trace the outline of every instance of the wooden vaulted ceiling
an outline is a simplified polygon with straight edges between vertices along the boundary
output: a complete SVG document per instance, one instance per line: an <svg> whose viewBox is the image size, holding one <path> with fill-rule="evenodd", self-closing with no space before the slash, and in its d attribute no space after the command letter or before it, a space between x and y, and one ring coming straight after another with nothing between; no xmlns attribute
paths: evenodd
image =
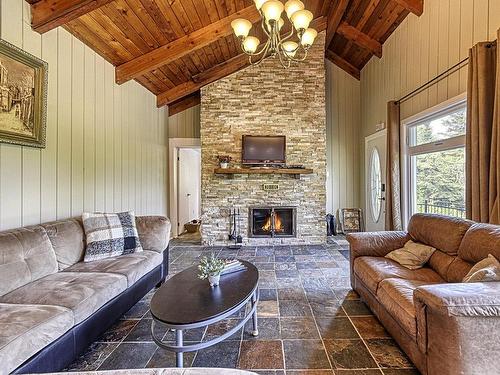
<svg viewBox="0 0 500 375"><path fill-rule="evenodd" d="M199 89L205 85L235 72L248 65L248 59L241 51L238 40L234 37L229 23L236 18L246 18L257 25L260 18L252 0L26 0L31 4L33 29L42 33L61 25L116 67L116 82L120 84L134 79L156 95L158 106L169 105L170 114L181 111L199 102ZM358 79L362 68L373 56L382 57L382 45L410 12L420 16L423 11L423 0L303 0L306 6L314 15L313 27L320 31L327 30L325 57Z"/></svg>

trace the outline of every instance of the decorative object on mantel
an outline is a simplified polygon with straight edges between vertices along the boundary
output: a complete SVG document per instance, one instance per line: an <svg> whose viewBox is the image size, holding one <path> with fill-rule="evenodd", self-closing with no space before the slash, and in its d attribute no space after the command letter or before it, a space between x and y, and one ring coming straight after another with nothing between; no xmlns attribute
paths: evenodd
<svg viewBox="0 0 500 375"><path fill-rule="evenodd" d="M46 117L47 107L47 93L48 67L47 63L40 59L3 40L0 40L0 142L33 147L45 148Z"/></svg>
<svg viewBox="0 0 500 375"><path fill-rule="evenodd" d="M229 164L232 159L230 156L226 155L218 155L217 158L219 162L220 166L220 168L225 169L227 169L229 165Z"/></svg>
<svg viewBox="0 0 500 375"><path fill-rule="evenodd" d="M219 286L221 272L224 270L225 264L225 260L218 258L213 252L209 258L205 256L201 260L198 266L199 272L198 277L203 280L208 279L211 287Z"/></svg>
<svg viewBox="0 0 500 375"><path fill-rule="evenodd" d="M262 62L265 58L269 57L278 58L281 64L285 69L289 68L292 62L302 62L307 58L307 54L317 35L317 30L308 27L314 16L310 11L306 10L302 1L298 0L289 0L283 5L282 1L274 0L253 0L262 17L261 24L262 29L268 39L259 51L260 40L254 36L249 36L250 29L252 28L252 23L245 19L236 19L231 24L235 34L239 38L243 52L249 56L249 61L251 65L256 65ZM285 22L281 16L284 10L290 23L290 32L283 35L280 34ZM292 40L296 31L297 41ZM257 57L255 62L252 58Z"/></svg>

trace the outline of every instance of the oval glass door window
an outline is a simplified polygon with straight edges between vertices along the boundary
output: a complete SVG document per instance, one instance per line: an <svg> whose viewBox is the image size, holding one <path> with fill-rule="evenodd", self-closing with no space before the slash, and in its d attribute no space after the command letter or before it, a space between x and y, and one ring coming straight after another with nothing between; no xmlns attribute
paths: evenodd
<svg viewBox="0 0 500 375"><path fill-rule="evenodd" d="M370 208L372 217L374 222L378 222L381 213L382 205L382 185L381 166L379 153L377 148L373 148L370 160L370 199L371 203Z"/></svg>

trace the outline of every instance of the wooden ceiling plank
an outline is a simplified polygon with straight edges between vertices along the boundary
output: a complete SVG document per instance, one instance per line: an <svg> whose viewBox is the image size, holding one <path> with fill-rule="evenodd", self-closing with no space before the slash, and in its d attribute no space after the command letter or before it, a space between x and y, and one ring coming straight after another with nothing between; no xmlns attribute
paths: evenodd
<svg viewBox="0 0 500 375"><path fill-rule="evenodd" d="M422 0L393 0L397 3L408 10L409 11L420 17L423 13L424 1Z"/></svg>
<svg viewBox="0 0 500 375"><path fill-rule="evenodd" d="M325 44L326 48L328 48L334 36L347 8L349 4L349 0L339 0L336 6L332 6L328 16L328 24Z"/></svg>
<svg viewBox="0 0 500 375"><path fill-rule="evenodd" d="M360 80L360 70L355 66L330 50L326 50L326 58L357 79Z"/></svg>
<svg viewBox="0 0 500 375"><path fill-rule="evenodd" d="M142 24L147 26L148 29L154 38L158 40L160 44L165 44L171 40L176 39L175 33L173 31L170 23L161 30L160 27L155 20L151 15L147 6L140 0L124 0L133 11L142 23ZM161 14L160 10L157 11ZM165 19L163 22L167 22Z"/></svg>
<svg viewBox="0 0 500 375"><path fill-rule="evenodd" d="M173 103L168 106L168 115L171 116L186 110L200 104L201 100L200 92L198 91L194 93Z"/></svg>
<svg viewBox="0 0 500 375"><path fill-rule="evenodd" d="M338 27L337 32L358 45L368 50L375 55L380 58L382 57L382 45L376 40L367 35L360 31L356 28L350 25L343 21Z"/></svg>
<svg viewBox="0 0 500 375"><path fill-rule="evenodd" d="M145 25L152 33L155 28L159 29L164 40L163 41L159 40L160 44L164 44L168 41L175 39L175 36L170 25L163 15L162 12L157 4L158 2L154 0L139 0L144 7L144 9L154 21L153 23L146 23ZM136 9L132 8L135 13Z"/></svg>
<svg viewBox="0 0 500 375"><path fill-rule="evenodd" d="M116 68L116 79L117 83L123 83L155 68L166 64L190 53L193 51L207 46L216 40L232 33L230 25L231 21L240 17L248 19L252 22L257 22L260 16L254 5L225 18L208 26L195 31L192 33L158 48L146 54L121 65Z"/></svg>
<svg viewBox="0 0 500 375"><path fill-rule="evenodd" d="M31 5L31 25L34 30L40 33L43 33L63 25L105 5L114 0L41 0Z"/></svg>

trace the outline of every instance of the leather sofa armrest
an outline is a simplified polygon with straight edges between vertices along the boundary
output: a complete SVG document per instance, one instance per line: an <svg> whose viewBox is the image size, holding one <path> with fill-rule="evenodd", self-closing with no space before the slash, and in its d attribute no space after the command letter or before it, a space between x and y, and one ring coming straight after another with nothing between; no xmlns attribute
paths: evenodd
<svg viewBox="0 0 500 375"><path fill-rule="evenodd" d="M478 282L476 283L453 283L429 285L417 288L414 292L414 299L416 304L425 305L427 310L436 313L448 316L452 316L473 317L477 316L484 317L500 317L500 282Z"/></svg>
<svg viewBox="0 0 500 375"><path fill-rule="evenodd" d="M392 251L403 247L405 243L411 239L408 233L403 231L386 231L384 232L374 232L352 233L348 234L346 238L350 245L351 257L368 256L384 256Z"/></svg>
<svg viewBox="0 0 500 375"><path fill-rule="evenodd" d="M492 374L500 368L500 340L498 334L500 330L500 282L486 282L484 283L455 283L428 285L417 288L414 292L414 298L417 321L417 343L421 351L427 354L427 373L444 375L467 374Z"/></svg>
<svg viewBox="0 0 500 375"><path fill-rule="evenodd" d="M161 216L136 216L136 224L141 244L144 250L152 250L160 253L167 249L170 240L171 224L168 218Z"/></svg>

